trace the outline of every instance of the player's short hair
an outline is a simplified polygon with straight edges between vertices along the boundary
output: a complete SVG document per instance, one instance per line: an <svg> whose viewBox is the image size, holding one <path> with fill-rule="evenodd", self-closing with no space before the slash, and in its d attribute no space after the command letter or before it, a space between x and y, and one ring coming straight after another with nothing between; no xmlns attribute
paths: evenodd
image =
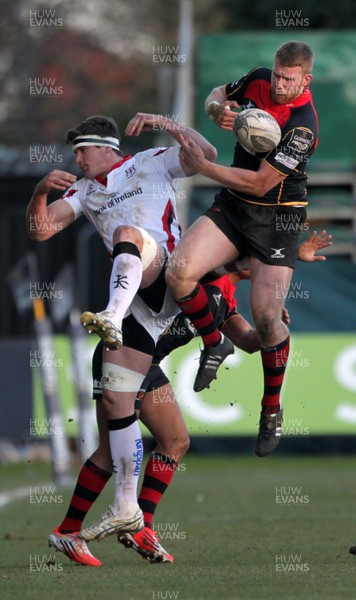
<svg viewBox="0 0 356 600"><path fill-rule="evenodd" d="M314 58L313 53L309 45L303 42L295 41L288 41L279 47L276 53L275 58L281 66L290 67L301 66L303 70L304 74L312 72Z"/></svg>
<svg viewBox="0 0 356 600"><path fill-rule="evenodd" d="M113 118L100 115L95 115L84 120L76 126L67 132L66 141L67 144L73 144L75 139L81 136L99 136L103 138L116 138L120 143L120 135L118 127L114 119ZM120 154L119 150L115 150Z"/></svg>

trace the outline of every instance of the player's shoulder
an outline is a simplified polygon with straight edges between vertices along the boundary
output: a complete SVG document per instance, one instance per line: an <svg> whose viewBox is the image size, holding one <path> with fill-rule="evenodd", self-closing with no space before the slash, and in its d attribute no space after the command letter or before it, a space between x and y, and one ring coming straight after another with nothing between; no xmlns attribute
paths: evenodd
<svg viewBox="0 0 356 600"><path fill-rule="evenodd" d="M83 195L82 194L88 189L88 185L91 180L89 180L83 177L71 185L63 195L63 198L69 198L75 194Z"/></svg>
<svg viewBox="0 0 356 600"><path fill-rule="evenodd" d="M137 157L135 164L136 169L139 169L149 174L157 173L171 177L175 175L171 175L171 169L175 167L178 161L179 146L173 146L169 147L160 147L152 148L136 154L135 157Z"/></svg>
<svg viewBox="0 0 356 600"><path fill-rule="evenodd" d="M290 117L287 123L288 128L298 127L303 127L309 129L314 132L318 132L318 118L310 95L306 102L302 103L291 110Z"/></svg>
<svg viewBox="0 0 356 600"><path fill-rule="evenodd" d="M81 178L72 184L68 189L64 191L63 196L62 194L61 199L69 203L77 215L85 208L85 200L88 194L89 189L88 184L91 180Z"/></svg>
<svg viewBox="0 0 356 600"><path fill-rule="evenodd" d="M227 97L230 95L243 92L252 84L257 81L263 82L270 83L272 70L266 67L260 66L253 69L249 71L239 79L230 83L226 84L225 88L225 92Z"/></svg>
<svg viewBox="0 0 356 600"><path fill-rule="evenodd" d="M271 78L271 73L272 73L271 69L268 68L263 66L259 66L259 67L254 68L245 74L243 78L246 83L249 83L258 80L262 80L270 82Z"/></svg>
<svg viewBox="0 0 356 600"><path fill-rule="evenodd" d="M251 70L247 75L247 76L250 81L259 80L265 80L270 82L271 78L272 70L269 68L263 66L259 66Z"/></svg>
<svg viewBox="0 0 356 600"><path fill-rule="evenodd" d="M157 157L166 152L171 148L167 147L157 147L155 148L151 148L141 152L137 153L134 158L137 162L143 161L146 159L154 158Z"/></svg>

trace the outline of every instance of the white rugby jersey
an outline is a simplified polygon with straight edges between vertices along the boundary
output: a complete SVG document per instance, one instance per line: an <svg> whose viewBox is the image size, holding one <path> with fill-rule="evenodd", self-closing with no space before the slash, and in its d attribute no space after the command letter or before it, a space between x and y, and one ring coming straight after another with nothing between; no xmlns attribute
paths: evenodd
<svg viewBox="0 0 356 600"><path fill-rule="evenodd" d="M171 254L179 239L180 231L177 219L176 194L174 187L174 178L186 177L179 161L179 146L168 148L155 148L130 156L125 157L115 164L105 179L99 176L94 179L83 178L71 186L63 196L73 209L76 218L84 214L95 227L101 236L108 251L112 254L113 246L113 232L120 225L138 226L143 228Z"/></svg>

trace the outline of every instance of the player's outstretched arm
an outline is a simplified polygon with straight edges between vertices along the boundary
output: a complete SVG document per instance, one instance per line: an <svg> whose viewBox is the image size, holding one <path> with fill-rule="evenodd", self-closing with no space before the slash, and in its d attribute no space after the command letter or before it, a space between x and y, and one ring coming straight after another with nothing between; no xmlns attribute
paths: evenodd
<svg viewBox="0 0 356 600"><path fill-rule="evenodd" d="M183 136L180 141L181 147L181 152L180 156L181 162L189 168L227 187L259 197L263 197L267 192L283 180L286 176L280 173L273 168L265 161L261 161L258 171L254 171L247 169L226 166L214 163L205 158L204 154L196 143L192 138L184 139Z"/></svg>
<svg viewBox="0 0 356 600"><path fill-rule="evenodd" d="M225 94L225 86L221 86L213 89L210 93L205 102L205 108L208 118L221 128L230 131L232 131L236 113L231 108L239 108L237 101L228 101Z"/></svg>
<svg viewBox="0 0 356 600"><path fill-rule="evenodd" d="M323 261L326 260L326 257L321 255L316 255L317 251L332 245L332 234L327 235L324 229L319 235L315 230L310 237L301 244L298 249L298 259L307 262Z"/></svg>
<svg viewBox="0 0 356 600"><path fill-rule="evenodd" d="M203 136L193 129L184 124L178 122L165 116L145 113L137 113L129 122L124 133L129 136L138 136L141 132L151 130L164 131L168 133L179 143L183 140L192 139L198 145L206 159L213 162L217 156L217 152L214 146Z"/></svg>
<svg viewBox="0 0 356 600"><path fill-rule="evenodd" d="M37 241L44 241L54 236L74 221L74 212L70 205L65 200L60 199L47 206L48 194L53 190L60 190L64 191L74 183L77 178L73 175L64 171L54 170L42 179L36 186L34 190L33 195L28 205L26 215L26 221L27 231L30 238Z"/></svg>

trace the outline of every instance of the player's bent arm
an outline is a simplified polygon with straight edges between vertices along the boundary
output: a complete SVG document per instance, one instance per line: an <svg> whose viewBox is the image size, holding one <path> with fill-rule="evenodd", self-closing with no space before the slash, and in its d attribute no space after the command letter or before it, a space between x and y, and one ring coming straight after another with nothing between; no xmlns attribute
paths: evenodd
<svg viewBox="0 0 356 600"><path fill-rule="evenodd" d="M225 92L225 85L220 85L222 86L215 87L209 94L205 101L205 109L207 113L208 111L209 105L214 102L220 104L224 103L227 100Z"/></svg>
<svg viewBox="0 0 356 600"><path fill-rule="evenodd" d="M225 93L225 85L213 89L208 96L205 102L205 109L208 117L217 125L223 129L229 130L231 131L233 127L233 122L237 114L229 109L234 108L240 108L237 102L228 100Z"/></svg>
<svg viewBox="0 0 356 600"><path fill-rule="evenodd" d="M238 314L232 316L223 324L222 331L233 343L237 347L250 354L254 353L260 350L261 344L258 336L256 332L248 322L242 315Z"/></svg>
<svg viewBox="0 0 356 600"><path fill-rule="evenodd" d="M212 161L216 160L217 154L217 150L206 138L193 129L183 124L162 115L157 115L145 113L137 113L130 121L126 127L125 134L130 136L134 135L138 135L143 131L158 128L167 132L179 143L183 140L190 138L200 147L206 159ZM194 174L191 172L187 173L187 175Z"/></svg>
<svg viewBox="0 0 356 600"><path fill-rule="evenodd" d="M26 216L27 231L30 238L36 241L46 241L70 225L75 219L75 214L69 203L62 199L56 201L46 206L47 196L34 196L29 203Z"/></svg>
<svg viewBox="0 0 356 600"><path fill-rule="evenodd" d="M262 197L271 189L287 177L274 169L264 161L261 162L258 172L234 167L229 167L213 163L205 159L196 144L190 139L182 144L181 160L191 168L203 175L229 188L252 195L256 197Z"/></svg>
<svg viewBox="0 0 356 600"><path fill-rule="evenodd" d="M171 121L166 130L180 145L190 139L199 147L206 160L213 163L217 157L217 150L206 138L193 129L184 125ZM196 170L191 168L180 159L182 169L187 177L196 174Z"/></svg>
<svg viewBox="0 0 356 600"><path fill-rule="evenodd" d="M200 133L184 124L179 123L171 119L166 119L165 129L179 144L182 137L185 141L190 138L194 140L196 144L200 147L206 159L210 161L215 161L217 157L217 151L215 147L202 135Z"/></svg>
<svg viewBox="0 0 356 600"><path fill-rule="evenodd" d="M37 241L44 241L52 237L61 231L73 222L75 218L74 212L70 205L65 200L60 199L47 206L48 193L52 190L57 190L64 191L76 181L76 176L70 174L63 171L57 171L53 171L39 182L36 187L27 208L26 217L27 232L30 238Z"/></svg>

